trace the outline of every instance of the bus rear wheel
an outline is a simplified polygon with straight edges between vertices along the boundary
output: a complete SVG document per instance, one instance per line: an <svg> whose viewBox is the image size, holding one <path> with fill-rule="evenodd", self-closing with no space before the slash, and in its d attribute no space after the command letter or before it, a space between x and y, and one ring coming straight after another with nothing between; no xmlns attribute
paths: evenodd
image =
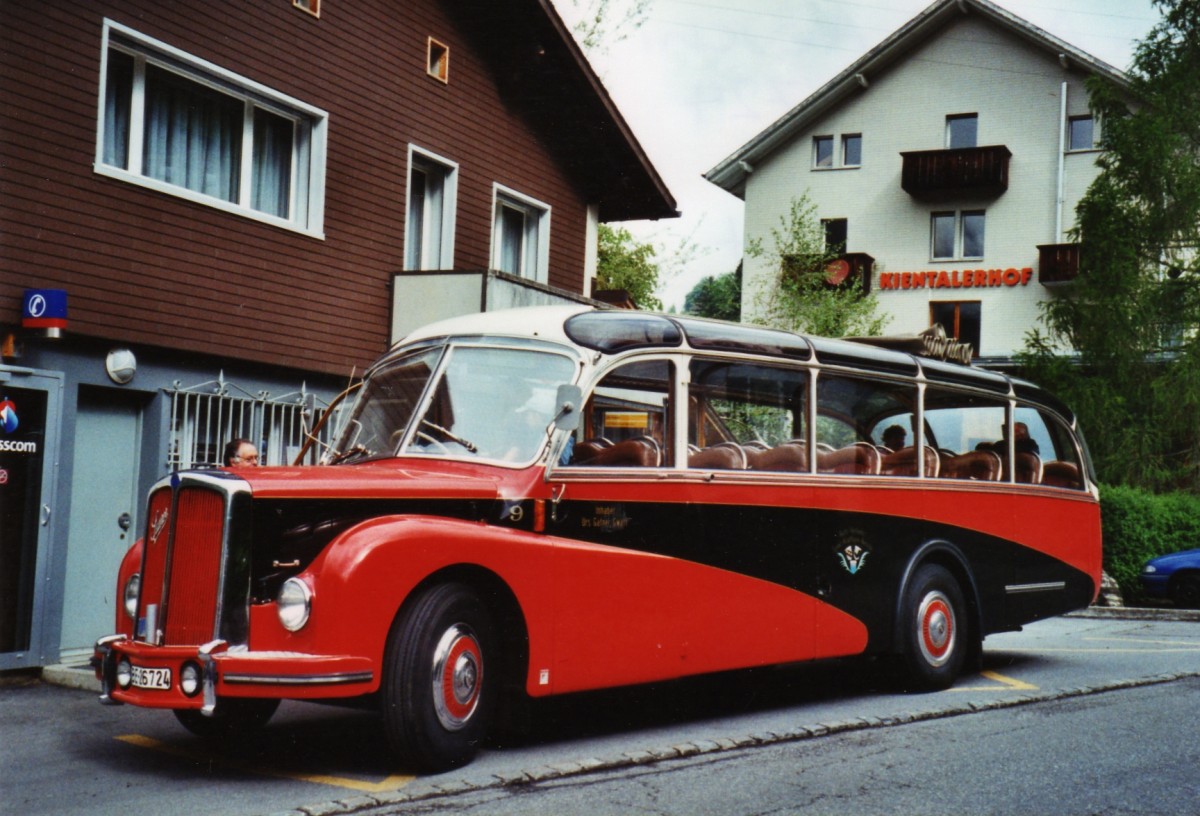
<svg viewBox="0 0 1200 816"><path fill-rule="evenodd" d="M907 689L915 691L934 691L949 688L962 670L969 644L969 629L962 592L956 580L948 570L936 564L925 564L918 568L905 591L902 607L900 655L901 681Z"/></svg>
<svg viewBox="0 0 1200 816"><path fill-rule="evenodd" d="M405 764L425 772L445 771L469 763L485 738L497 685L492 669L493 629L487 609L472 590L463 584L448 583L432 586L418 596L397 621L389 638L382 703L384 727L392 749Z"/></svg>

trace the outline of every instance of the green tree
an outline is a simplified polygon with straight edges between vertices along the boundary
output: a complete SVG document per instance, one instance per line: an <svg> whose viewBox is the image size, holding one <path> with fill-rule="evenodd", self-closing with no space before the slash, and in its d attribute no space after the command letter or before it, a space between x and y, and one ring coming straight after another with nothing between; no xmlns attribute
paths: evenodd
<svg viewBox="0 0 1200 816"><path fill-rule="evenodd" d="M662 304L656 293L660 280L659 264L655 261L656 250L651 244L638 242L626 228L600 224L598 236L597 289L618 289L627 291L640 309L661 310Z"/></svg>
<svg viewBox="0 0 1200 816"><path fill-rule="evenodd" d="M1093 77L1088 86L1093 112L1103 127L1099 174L1077 207L1072 239L1080 243L1080 274L1063 293L1043 305L1042 328L1030 333L1023 359L1028 375L1055 389L1082 417L1102 481L1161 490L1173 487L1200 488L1200 335L1200 272L1196 251L1200 237L1200 0L1154 0L1164 17L1136 47L1127 89Z"/></svg>
<svg viewBox="0 0 1200 816"><path fill-rule="evenodd" d="M738 322L741 318L742 268L740 264L735 271L716 276L707 276L697 283L685 296L684 313L692 315Z"/></svg>
<svg viewBox="0 0 1200 816"><path fill-rule="evenodd" d="M788 212L780 218L779 226L770 230L774 245L767 250L759 238L748 243L747 254L752 257L764 259L777 271L765 285L748 293L753 299L757 322L794 331L829 337L879 335L886 324L888 318L876 314L878 302L874 293L865 293L860 280L843 286L832 286L827 282L828 267L844 251L844 247L826 247L824 228L816 214L816 207L806 193L791 201Z"/></svg>

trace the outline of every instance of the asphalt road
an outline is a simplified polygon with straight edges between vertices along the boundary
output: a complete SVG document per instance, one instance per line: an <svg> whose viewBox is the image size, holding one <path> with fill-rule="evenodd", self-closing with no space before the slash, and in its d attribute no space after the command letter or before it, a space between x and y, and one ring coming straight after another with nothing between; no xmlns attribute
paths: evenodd
<svg viewBox="0 0 1200 816"><path fill-rule="evenodd" d="M756 777L792 779L786 763L807 768L845 766L865 778L894 766L900 778L916 777L927 748L950 746L950 757L924 760L945 791L957 790L956 777L994 775L996 785L1020 790L1039 783L1045 796L1054 787L1039 779L1072 778L1103 765L1072 746L1102 742L1108 732L1159 707L1171 713L1167 722L1195 724L1200 670L1200 624L1195 621L1132 620L1074 617L1037 623L1023 632L994 636L985 643L984 673L964 677L952 690L935 694L902 696L880 686L872 664L856 661L751 672L545 701L534 709L532 735L519 741L490 747L469 767L438 776L415 777L389 763L379 724L368 714L288 702L260 737L218 749L189 736L167 712L99 706L92 693L40 683L0 687L0 814L147 813L291 814L430 812L514 802L536 803L546 792L583 791L582 805L612 804L613 812L694 813L700 784L687 777L742 766L751 776L725 787L759 786ZM760 811L753 801L721 800L721 784L700 798L726 804L721 813L805 812L792 784L776 794L777 803ZM679 790L664 786L651 801L603 798L592 785L615 786L626 796L657 788L659 778L686 780ZM1148 736L1141 732L1147 747L1196 760L1195 753ZM930 808L888 811L869 797L842 812L931 812ZM984 742L998 751L960 772L961 761ZM806 774L816 787L842 790L853 781ZM1120 781L1131 797L1148 782L1131 775ZM1059 732L1093 734L1078 744L1052 740ZM573 812L570 801L547 799L546 812ZM1111 756L1135 756L1135 732ZM1032 808L989 812L1159 812L1154 810L1044 811ZM894 760L863 746L899 744ZM1133 768L1151 769L1165 760L1151 752ZM834 799L826 809L812 799L811 813L837 812ZM866 759L844 764L840 757L856 758L857 745ZM1075 706L1090 711L1089 719L1075 719ZM1005 747L1001 734L1024 735ZM948 810L956 813L953 799L938 799ZM1027 723L1047 722L1044 734Z"/></svg>

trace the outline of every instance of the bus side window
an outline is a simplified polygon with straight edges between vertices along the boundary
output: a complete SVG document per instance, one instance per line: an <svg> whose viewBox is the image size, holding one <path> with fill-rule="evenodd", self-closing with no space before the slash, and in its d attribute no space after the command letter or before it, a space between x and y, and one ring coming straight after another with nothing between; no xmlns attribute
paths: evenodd
<svg viewBox="0 0 1200 816"><path fill-rule="evenodd" d="M984 481L999 481L1008 479L1008 445L1004 437L1006 426L1006 403L998 399L933 387L929 387L925 396L926 441L935 447L939 461L939 477ZM1018 481L1023 470L1033 472L1033 462L1022 457L1018 446Z"/></svg>
<svg viewBox="0 0 1200 816"><path fill-rule="evenodd" d="M808 376L805 370L728 361L696 360L692 362L688 423L689 467L708 470L722 469L808 472L809 468L804 424Z"/></svg>
<svg viewBox="0 0 1200 816"><path fill-rule="evenodd" d="M848 473L872 475L914 476L923 471L927 475L936 475L936 460L931 451L917 453L912 419L917 401L917 387L912 383L853 377L822 373L817 382L817 471L825 473Z"/></svg>
<svg viewBox="0 0 1200 816"><path fill-rule="evenodd" d="M603 378L587 402L582 425L576 432L576 438L568 464L591 467L651 467L670 466L672 459L670 448L670 416L672 365L668 360L635 361L619 367Z"/></svg>
<svg viewBox="0 0 1200 816"><path fill-rule="evenodd" d="M1072 435L1062 422L1052 415L1031 407L1018 405L1014 417L1018 447L1034 447L1041 461L1041 477L1038 483L1049 486L1073 489L1084 489L1084 481L1077 449ZM1021 442L1024 437L1030 442Z"/></svg>

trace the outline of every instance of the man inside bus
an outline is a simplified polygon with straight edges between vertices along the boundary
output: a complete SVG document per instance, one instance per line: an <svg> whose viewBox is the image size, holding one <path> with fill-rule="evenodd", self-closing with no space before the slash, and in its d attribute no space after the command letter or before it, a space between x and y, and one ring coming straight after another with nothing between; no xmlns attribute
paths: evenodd
<svg viewBox="0 0 1200 816"><path fill-rule="evenodd" d="M1040 450L1036 441L1030 436L1027 424L1023 422L1014 422L1014 444L1015 450L1018 454L1025 453L1040 455ZM1003 455L1008 451L1008 441L1005 435L1006 429L1002 426L1001 430L1002 434L1000 440L993 443L983 442L978 444L975 450L991 450Z"/></svg>
<svg viewBox="0 0 1200 816"><path fill-rule="evenodd" d="M893 424L885 429L882 434L882 441L883 445L893 451L897 451L905 447L907 433L903 427L897 424Z"/></svg>

